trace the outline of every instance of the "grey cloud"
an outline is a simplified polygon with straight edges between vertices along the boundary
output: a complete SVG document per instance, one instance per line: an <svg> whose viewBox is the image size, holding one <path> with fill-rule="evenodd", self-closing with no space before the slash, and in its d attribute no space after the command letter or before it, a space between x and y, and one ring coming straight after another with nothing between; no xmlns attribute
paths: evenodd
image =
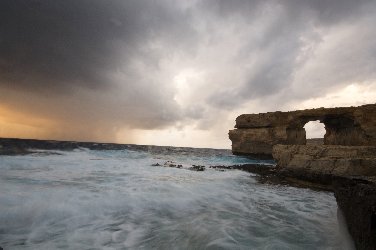
<svg viewBox="0 0 376 250"><path fill-rule="evenodd" d="M327 29L345 24L350 25L357 23L365 16L373 16L376 11L376 4L372 1L283 1L231 1L232 7L228 1L209 1L216 7L212 9L216 15L237 16L241 13L245 24L250 17L249 25L254 25L253 21L268 15L271 21L260 32L256 40L252 36L239 51L239 55L236 59L240 67L256 58L257 63L251 68L244 68L246 79L242 84L234 89L220 90L213 93L207 100L208 104L231 110L238 107L249 100L263 98L283 92L292 86L297 72L303 68L309 57L302 60L303 49L306 44L302 41L302 37L314 37L317 29L323 28ZM318 91L307 82L306 88L295 96L288 92L284 99L275 100L282 103L288 101L291 97L299 99L320 94L328 89L333 88L336 84L340 85L352 80L367 80L372 79L372 72L369 68L375 69L371 65L375 65L376 58L371 56L374 47L359 40L359 47L368 49L370 54L357 53L359 49L347 53L352 50L351 46L342 49L347 50L344 53L337 51L337 58L324 58L330 59L332 64L343 66L337 68L343 72L331 73L324 70L315 74L328 79L323 81L318 81L314 83L322 89ZM343 64L343 55L352 56L346 60L354 60L354 63ZM224 96L228 96L230 100L224 100ZM368 68L366 72L360 68ZM347 79L339 76L346 75ZM375 35L371 30L371 37ZM319 38L316 43L322 42ZM359 39L354 36L354 40Z"/></svg>
<svg viewBox="0 0 376 250"><path fill-rule="evenodd" d="M234 0L230 1L224 0L208 0L199 2L202 8L220 17L231 18L234 16L242 16L251 19L255 17L252 15L259 13L264 14L266 9L271 9L277 7L282 7L291 17L301 16L309 19L313 16L315 16L314 21L321 23L330 24L330 23L348 19L359 15L359 11L373 4L373 0L361 0L357 1L349 0L336 1L320 0L287 0L283 1L273 0Z"/></svg>

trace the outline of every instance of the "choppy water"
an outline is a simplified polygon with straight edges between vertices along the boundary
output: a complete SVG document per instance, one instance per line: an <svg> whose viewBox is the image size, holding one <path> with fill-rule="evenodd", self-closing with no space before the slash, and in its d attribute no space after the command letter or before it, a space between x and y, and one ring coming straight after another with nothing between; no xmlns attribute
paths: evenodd
<svg viewBox="0 0 376 250"><path fill-rule="evenodd" d="M108 151L79 150L50 155L48 150L25 156L0 156L0 246L6 249L187 249L345 249L349 247L340 231L337 219L337 206L332 193L275 185L258 184L250 173L234 170L222 172L211 169L201 172L165 167L152 167L152 163L162 163L168 160L176 162L186 167L192 164L217 165L223 164L228 165L250 162L249 159L230 155L228 151L202 150L165 148L159 152L135 151L130 150Z"/></svg>

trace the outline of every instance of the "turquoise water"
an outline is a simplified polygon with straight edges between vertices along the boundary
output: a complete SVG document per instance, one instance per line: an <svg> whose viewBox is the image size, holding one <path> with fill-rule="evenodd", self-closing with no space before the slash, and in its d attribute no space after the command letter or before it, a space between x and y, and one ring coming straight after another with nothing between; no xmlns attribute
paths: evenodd
<svg viewBox="0 0 376 250"><path fill-rule="evenodd" d="M187 170L192 164L211 165L228 165L257 162L246 158L233 156L228 151L222 150L171 148L162 148L157 150L142 150L97 151L82 149L69 152L57 151L39 151L33 154L21 156L0 156L0 246L6 249L350 249L347 238L342 235L337 219L337 207L333 193L321 192L278 185L259 184L252 174L236 170L222 172L207 168L203 173ZM172 161L183 165L182 169L151 165L157 163L162 164L166 161Z"/></svg>

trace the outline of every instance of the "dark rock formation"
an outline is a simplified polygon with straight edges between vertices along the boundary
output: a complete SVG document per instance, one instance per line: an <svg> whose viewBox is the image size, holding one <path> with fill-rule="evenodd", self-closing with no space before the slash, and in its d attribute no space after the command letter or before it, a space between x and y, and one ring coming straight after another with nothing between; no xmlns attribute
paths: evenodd
<svg viewBox="0 0 376 250"><path fill-rule="evenodd" d="M197 165L193 165L193 166L189 168L189 170L196 171L204 171L205 170L205 166Z"/></svg>
<svg viewBox="0 0 376 250"><path fill-rule="evenodd" d="M271 156L272 152L272 147L277 144L298 145L302 145L306 144L306 134L304 126L307 122L319 120L320 122L325 124L326 133L324 137L324 145L370 146L376 146L376 104L370 104L357 107L325 108L302 110L287 112L274 112L255 114L244 114L237 117L236 121L235 130L230 130L229 135L232 145L232 150L234 154L260 155Z"/></svg>
<svg viewBox="0 0 376 250"><path fill-rule="evenodd" d="M336 180L334 191L337 202L345 217L349 232L354 240L355 245L358 250L365 250L376 249L376 184L375 179L347 179Z"/></svg>
<svg viewBox="0 0 376 250"><path fill-rule="evenodd" d="M163 165L165 167L177 168L177 164L174 162L170 161L166 161ZM160 166L159 165L157 162L158 165L154 165L156 166Z"/></svg>
<svg viewBox="0 0 376 250"><path fill-rule="evenodd" d="M255 164L240 164L242 165L238 165L222 166L221 165L215 166L210 166L208 167L213 169L232 170L240 170L256 174L264 176L274 175L276 169L275 166L275 165Z"/></svg>

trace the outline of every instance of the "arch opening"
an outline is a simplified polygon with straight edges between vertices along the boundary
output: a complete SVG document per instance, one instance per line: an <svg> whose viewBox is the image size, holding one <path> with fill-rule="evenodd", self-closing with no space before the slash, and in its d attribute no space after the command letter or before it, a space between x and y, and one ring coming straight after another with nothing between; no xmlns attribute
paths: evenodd
<svg viewBox="0 0 376 250"><path fill-rule="evenodd" d="M318 120L314 121L310 121L305 124L303 128L305 129L306 135L306 144L324 144L324 137L326 133L325 125Z"/></svg>

